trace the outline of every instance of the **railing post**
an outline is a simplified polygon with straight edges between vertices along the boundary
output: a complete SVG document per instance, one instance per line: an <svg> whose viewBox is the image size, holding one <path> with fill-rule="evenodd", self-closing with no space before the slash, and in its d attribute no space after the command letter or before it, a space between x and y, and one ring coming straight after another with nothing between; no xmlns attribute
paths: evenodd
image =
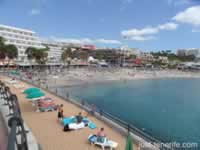
<svg viewBox="0 0 200 150"><path fill-rule="evenodd" d="M103 115L103 111L104 110L100 109L100 114L101 118Z"/></svg>
<svg viewBox="0 0 200 150"><path fill-rule="evenodd" d="M56 86L56 96L58 92L57 87Z"/></svg>
<svg viewBox="0 0 200 150"><path fill-rule="evenodd" d="M82 100L81 103L82 106L86 105L85 104L84 100Z"/></svg>
<svg viewBox="0 0 200 150"><path fill-rule="evenodd" d="M67 91L66 96L67 100L69 100L69 93Z"/></svg>
<svg viewBox="0 0 200 150"><path fill-rule="evenodd" d="M130 131L130 124L128 124L127 126L128 134Z"/></svg>

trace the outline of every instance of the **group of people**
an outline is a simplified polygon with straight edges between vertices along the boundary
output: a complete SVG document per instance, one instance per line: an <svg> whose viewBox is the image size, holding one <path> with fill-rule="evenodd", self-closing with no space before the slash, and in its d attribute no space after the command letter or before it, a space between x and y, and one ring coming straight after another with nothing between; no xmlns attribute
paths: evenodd
<svg viewBox="0 0 200 150"><path fill-rule="evenodd" d="M58 108L58 112L57 119L58 117L58 122L63 120L64 116L64 112L63 107L65 105L61 104ZM94 115L96 110L96 106L94 104L92 105L91 106L90 114L93 115ZM76 118L78 123L79 123L83 120L80 119L83 119L82 114L81 112L76 116ZM89 114L84 111L81 111L84 113L85 113L86 118L88 115Z"/></svg>
<svg viewBox="0 0 200 150"><path fill-rule="evenodd" d="M58 117L58 122L62 121L64 117L64 113L63 106L65 105L61 104L58 108L58 112L57 119ZM77 123L81 123L83 118L82 114L80 111L79 113L76 117ZM86 114L86 116L87 116L87 115Z"/></svg>
<svg viewBox="0 0 200 150"><path fill-rule="evenodd" d="M61 104L58 109L58 113L57 118L58 116L58 122L62 121L64 117L64 113L63 106L65 105ZM98 141L102 141L104 137L105 139L106 135L103 127L101 128L100 129L97 133L96 135L98 138L97 139ZM80 112L79 111L78 115L75 116L76 120L77 125L78 124L82 123L83 119L82 113ZM96 106L92 105L91 112L92 115L94 115L95 107Z"/></svg>

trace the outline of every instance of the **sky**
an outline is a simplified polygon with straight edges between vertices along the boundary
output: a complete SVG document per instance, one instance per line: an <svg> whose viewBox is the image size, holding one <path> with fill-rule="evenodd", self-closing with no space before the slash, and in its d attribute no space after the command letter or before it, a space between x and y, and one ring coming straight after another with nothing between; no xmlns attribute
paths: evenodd
<svg viewBox="0 0 200 150"><path fill-rule="evenodd" d="M138 48L145 51L174 50L181 48L200 48L200 0L0 0L0 24L18 27L32 30L36 32L38 36L45 39L56 40L85 44L94 44L100 47L119 47L127 45L133 48Z"/></svg>

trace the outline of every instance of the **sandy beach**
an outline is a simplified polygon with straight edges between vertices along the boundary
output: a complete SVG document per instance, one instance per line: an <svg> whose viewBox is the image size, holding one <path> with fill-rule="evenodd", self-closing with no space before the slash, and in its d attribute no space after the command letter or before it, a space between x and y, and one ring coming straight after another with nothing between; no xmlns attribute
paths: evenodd
<svg viewBox="0 0 200 150"><path fill-rule="evenodd" d="M185 72L177 70L153 70L155 71L149 70L141 70L122 68L118 68L112 69L108 68L104 69L97 69L91 68L93 69L87 68L73 68L69 70L65 70L62 72L57 71L51 72L43 72L43 74L36 73L34 77L33 75L33 80L38 81L38 79L42 79L43 80L42 85L51 87L52 86L56 87L61 86L71 86L83 84L87 84L94 83L111 81L132 80L147 79L168 78L200 78L200 72Z"/></svg>
<svg viewBox="0 0 200 150"><path fill-rule="evenodd" d="M16 89L13 85L9 85L11 89L12 92L16 94L19 100L23 118L32 131L38 141L44 150L97 150L101 148L93 146L92 146L88 143L87 138L91 133L97 133L98 130L102 127L104 127L109 139L111 139L119 143L118 150L123 150L125 146L125 144L126 138L113 129L109 126L93 117L89 117L89 119L93 121L97 126L97 129L92 130L88 128L85 128L80 130L68 132L63 132L63 128L61 124L57 122L56 118L57 116L57 112L44 112L42 113L34 112L34 108L33 108L31 103L27 101L24 94L22 94L21 89ZM51 97L55 100L56 104L64 104L64 115L67 117L73 116L77 114L82 110L76 106L61 99L47 92L45 92L47 97ZM25 84L25 87L29 87L32 86L27 84L20 81L19 80L20 84ZM2 77L0 79L4 81L8 78ZM137 149L137 145L134 145L136 150Z"/></svg>

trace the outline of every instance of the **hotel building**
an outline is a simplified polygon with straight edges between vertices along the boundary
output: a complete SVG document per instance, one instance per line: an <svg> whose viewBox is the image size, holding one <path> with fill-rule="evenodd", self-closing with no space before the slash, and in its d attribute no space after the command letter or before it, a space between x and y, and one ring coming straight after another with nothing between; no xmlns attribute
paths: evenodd
<svg viewBox="0 0 200 150"><path fill-rule="evenodd" d="M6 43L5 41L6 44L11 44L15 45L18 49L18 61L26 61L26 57L27 59L25 52L28 47L42 48L45 47L41 45L41 43L38 38L35 34L36 33L30 30L22 29L14 27L4 25L0 25L0 36L1 36L5 39Z"/></svg>
<svg viewBox="0 0 200 150"><path fill-rule="evenodd" d="M43 40L42 43L43 46L47 46L49 48L48 55L48 60L51 62L57 62L61 61L61 56L63 51L62 49L64 45L65 44L63 44L60 42L53 41Z"/></svg>

